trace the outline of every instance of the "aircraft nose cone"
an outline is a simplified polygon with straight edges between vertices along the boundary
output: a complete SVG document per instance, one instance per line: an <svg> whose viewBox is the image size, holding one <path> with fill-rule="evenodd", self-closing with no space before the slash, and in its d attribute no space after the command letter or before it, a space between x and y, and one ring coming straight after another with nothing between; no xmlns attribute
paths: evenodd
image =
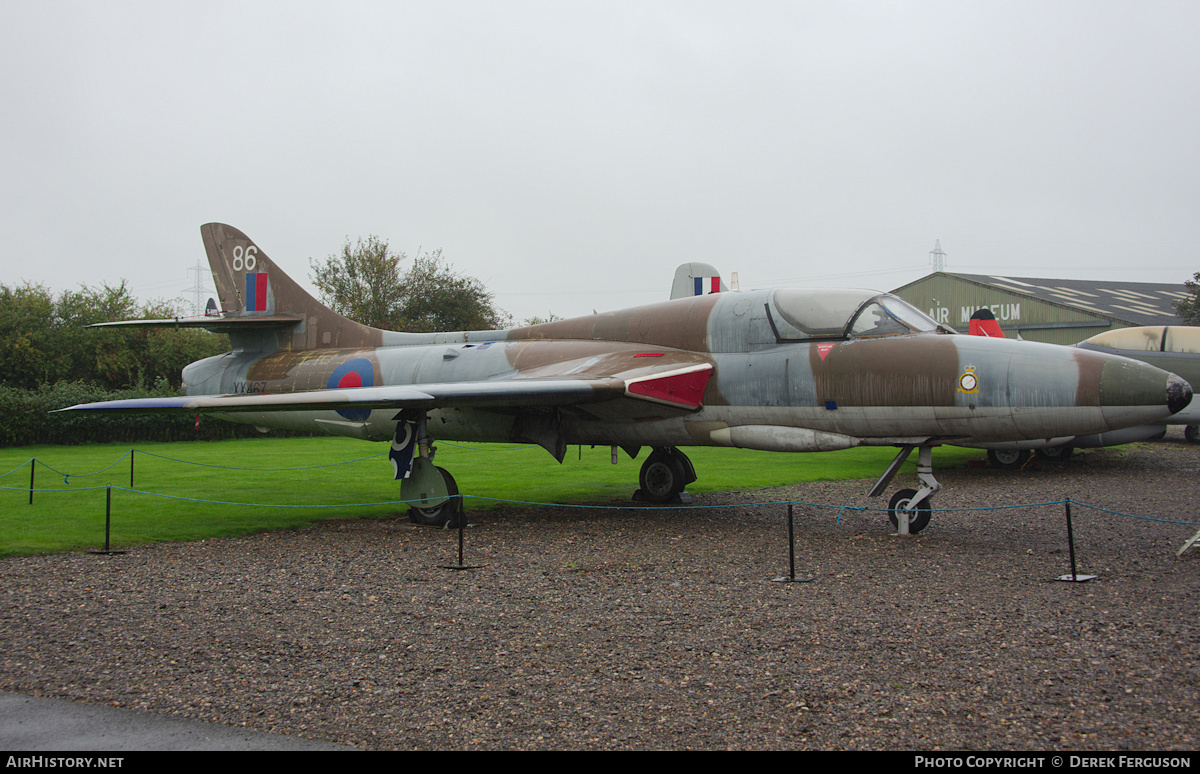
<svg viewBox="0 0 1200 774"><path fill-rule="evenodd" d="M1100 403L1110 420L1128 414L1131 421L1135 415L1144 423L1159 421L1187 406L1192 396L1191 385L1179 376L1147 364L1118 356L1113 356L1106 359L1101 371L1099 390Z"/></svg>
<svg viewBox="0 0 1200 774"><path fill-rule="evenodd" d="M1167 405L1172 414L1179 412L1189 404L1193 395L1193 389L1187 381L1175 374L1170 374L1167 384Z"/></svg>

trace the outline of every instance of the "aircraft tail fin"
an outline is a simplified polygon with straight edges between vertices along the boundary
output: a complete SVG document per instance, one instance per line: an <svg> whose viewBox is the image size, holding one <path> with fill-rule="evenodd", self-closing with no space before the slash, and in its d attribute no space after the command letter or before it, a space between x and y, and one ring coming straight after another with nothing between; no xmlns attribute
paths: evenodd
<svg viewBox="0 0 1200 774"><path fill-rule="evenodd" d="M995 317L991 310L985 307L978 310L970 317L968 330L969 334L978 336L1004 338L1004 334Z"/></svg>
<svg viewBox="0 0 1200 774"><path fill-rule="evenodd" d="M229 334L235 346L270 347L271 342L260 340L265 336L278 339L274 344L281 349L305 350L343 347L378 347L382 342L384 331L355 322L334 312L312 296L293 280L241 231L226 224L210 223L201 227L202 237L219 298L221 317L220 330ZM245 339L239 343L238 328L245 328ZM283 322L291 323L284 330L278 330ZM266 321L275 321L274 330Z"/></svg>
<svg viewBox="0 0 1200 774"><path fill-rule="evenodd" d="M727 292L728 288L722 280L718 271L712 266L705 263L693 262L683 264L678 267L675 274L670 297L672 299L702 295L719 292Z"/></svg>

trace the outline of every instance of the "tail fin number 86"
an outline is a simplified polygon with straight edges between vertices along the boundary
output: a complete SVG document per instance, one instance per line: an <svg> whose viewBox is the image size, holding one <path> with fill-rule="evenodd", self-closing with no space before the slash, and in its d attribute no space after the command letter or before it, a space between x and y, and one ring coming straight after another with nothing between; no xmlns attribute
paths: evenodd
<svg viewBox="0 0 1200 774"><path fill-rule="evenodd" d="M254 271L257 263L257 246L251 245L243 249L242 245L238 245L233 248L232 268L236 272L245 271L249 272Z"/></svg>

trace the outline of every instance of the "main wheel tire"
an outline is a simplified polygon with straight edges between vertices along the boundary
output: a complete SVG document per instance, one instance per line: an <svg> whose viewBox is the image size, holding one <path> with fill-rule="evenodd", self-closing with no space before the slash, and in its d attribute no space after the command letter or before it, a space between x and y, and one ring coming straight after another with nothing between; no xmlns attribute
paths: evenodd
<svg viewBox="0 0 1200 774"><path fill-rule="evenodd" d="M990 465L996 468L1004 470L1017 470L1023 467L1030 455L1029 450L1015 449L989 449L987 452L987 458Z"/></svg>
<svg viewBox="0 0 1200 774"><path fill-rule="evenodd" d="M677 496L686 487L686 472L682 463L668 451L656 450L650 455L642 466L639 476L639 482L642 495L647 501L659 503L668 502Z"/></svg>
<svg viewBox="0 0 1200 774"><path fill-rule="evenodd" d="M411 523L433 526L444 526L448 524L455 527L459 526L459 521L462 517L461 502L456 482L452 476L444 468L436 467L446 484L450 497L440 505L428 508L411 507L408 515Z"/></svg>
<svg viewBox="0 0 1200 774"><path fill-rule="evenodd" d="M917 490L911 489L903 489L895 493L889 503L889 520L894 528L898 528L899 522L897 511L904 511L909 503L917 494ZM914 534L918 533L928 526L931 516L929 498L926 498L916 506L915 510L909 512L909 533Z"/></svg>
<svg viewBox="0 0 1200 774"><path fill-rule="evenodd" d="M1200 426L1196 425L1187 425L1185 428L1184 435L1186 440L1192 443L1200 443Z"/></svg>
<svg viewBox="0 0 1200 774"><path fill-rule="evenodd" d="M1072 456L1074 448L1071 444L1061 446L1051 447L1036 450L1035 455L1040 459L1049 462L1064 462Z"/></svg>

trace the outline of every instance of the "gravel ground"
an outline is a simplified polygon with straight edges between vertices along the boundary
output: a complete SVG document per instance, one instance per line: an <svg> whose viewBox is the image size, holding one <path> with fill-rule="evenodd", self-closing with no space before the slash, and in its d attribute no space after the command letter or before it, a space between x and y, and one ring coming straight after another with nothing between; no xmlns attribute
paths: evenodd
<svg viewBox="0 0 1200 774"><path fill-rule="evenodd" d="M1079 570L1101 576L1088 584L1056 583L1069 569L1063 505L939 513L920 536L897 538L880 513L797 506L797 572L811 583L771 582L787 571L785 506L754 504L779 499L879 507L861 481L696 497L696 504L728 506L694 511L547 509L474 513L466 537L466 561L481 568L454 572L457 533L390 520L352 521L250 537L139 547L120 557L77 554L0 560L0 690L114 705L374 749L960 749L1195 750L1200 739L1200 651L1196 615L1200 592L1200 548L1179 558L1174 553L1197 528L1072 507ZM976 508L1072 499L1150 518L1200 522L1195 500L1200 451L1175 432L1159 443L1078 455L1065 463L1008 474L981 468L942 472L935 508Z"/></svg>

